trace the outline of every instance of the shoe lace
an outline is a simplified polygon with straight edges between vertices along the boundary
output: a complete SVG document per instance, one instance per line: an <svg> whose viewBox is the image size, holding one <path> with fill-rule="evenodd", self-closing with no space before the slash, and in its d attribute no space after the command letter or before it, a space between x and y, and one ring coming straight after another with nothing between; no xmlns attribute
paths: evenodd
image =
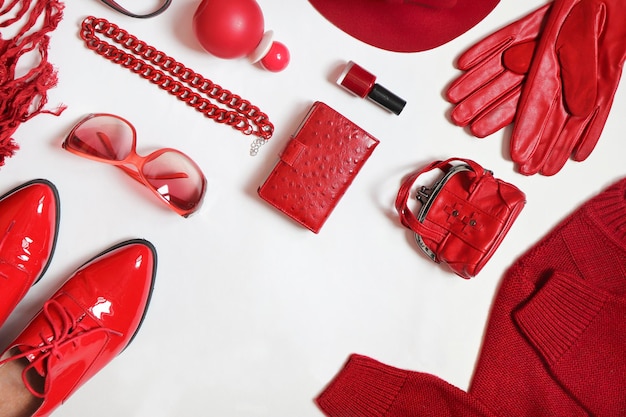
<svg viewBox="0 0 626 417"><path fill-rule="evenodd" d="M43 330L39 333L42 343L37 346L0 361L0 366L7 362L28 357L33 357L22 371L22 380L25 386L32 395L39 398L45 398L49 388L45 383L43 392L39 392L32 386L27 377L28 372L36 368L41 369L40 375L45 379L49 371L49 358L53 357L59 360L63 358L63 348L68 345L78 346L78 341L82 338L95 333L103 332L113 335L122 336L122 333L103 326L89 328L82 323L83 314L76 318L60 303L53 299L45 302L42 309L42 313L52 330L52 337L45 337Z"/></svg>

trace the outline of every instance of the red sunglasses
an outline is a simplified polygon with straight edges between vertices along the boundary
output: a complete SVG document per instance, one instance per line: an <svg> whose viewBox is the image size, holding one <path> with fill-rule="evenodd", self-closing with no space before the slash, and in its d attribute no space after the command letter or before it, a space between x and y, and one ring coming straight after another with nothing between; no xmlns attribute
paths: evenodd
<svg viewBox="0 0 626 417"><path fill-rule="evenodd" d="M77 155L97 161L114 165L148 188L173 210L183 217L189 216L200 207L206 190L206 178L196 163L182 152L171 148L165 148L155 151L144 157L136 153L136 131L132 124L119 116L103 113L88 115L74 126L62 144L63 148Z"/></svg>

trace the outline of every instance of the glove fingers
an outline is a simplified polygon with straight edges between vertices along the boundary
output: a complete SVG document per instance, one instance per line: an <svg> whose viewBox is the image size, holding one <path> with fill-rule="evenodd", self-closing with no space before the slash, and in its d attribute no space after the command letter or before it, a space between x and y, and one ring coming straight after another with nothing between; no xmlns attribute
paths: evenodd
<svg viewBox="0 0 626 417"><path fill-rule="evenodd" d="M584 161L588 157L595 147L600 137L610 110L610 104L598 108L590 117L590 120L583 134L583 136L574 149L572 159L576 161Z"/></svg>
<svg viewBox="0 0 626 417"><path fill-rule="evenodd" d="M579 118L569 118L552 146L548 151L543 165L540 170L542 175L551 176L559 172L571 156L574 149L584 136L588 120L582 120Z"/></svg>
<svg viewBox="0 0 626 417"><path fill-rule="evenodd" d="M461 55L457 61L457 68L461 70L466 71L474 67L494 58L500 57L504 50L506 50L512 44L514 40L510 34L498 31L480 41L472 46Z"/></svg>
<svg viewBox="0 0 626 417"><path fill-rule="evenodd" d="M452 103L458 103L466 98L470 95L478 91L484 86L500 75L504 69L501 64L498 56L494 56L488 60L462 74L450 84L445 94L447 100Z"/></svg>
<svg viewBox="0 0 626 417"><path fill-rule="evenodd" d="M522 82L532 59L536 41L552 4L547 4L492 34L474 45L462 54L457 61L458 68L467 71L455 80L446 91L447 101L458 104L451 114L452 121L459 126L470 126L470 130L476 137L485 137L510 124L515 116L515 111L520 94Z"/></svg>
<svg viewBox="0 0 626 417"><path fill-rule="evenodd" d="M551 97L546 94L533 94L536 96L541 96L542 101L541 106L537 106L532 113L533 108L529 107L527 111L522 112L521 107L529 102L523 103L524 96L528 97L528 84L526 83L522 88L522 92L514 122L513 132L512 130L510 151L512 160L519 164L523 164L531 158L541 141L550 139L548 132L554 131L558 132L564 121L559 124L555 119L565 120L565 116L560 108L560 104L561 96L559 91L555 92ZM559 129L550 129L555 123L559 125Z"/></svg>
<svg viewBox="0 0 626 417"><path fill-rule="evenodd" d="M526 123L522 124L518 123L520 115L517 113L511 140L511 157L514 162L518 164L520 173L527 175L533 175L540 171L553 148L559 139L564 140L561 134L569 118L568 113L561 107L561 95L557 93L554 97L551 105L547 111L542 112L543 118L532 124ZM579 139L577 135L573 140Z"/></svg>
<svg viewBox="0 0 626 417"><path fill-rule="evenodd" d="M602 108L598 107L585 119L573 117L569 117L553 146L550 150L540 171L542 175L550 176L559 172L570 157L574 160L579 162L586 159L594 148L598 141L607 117L610 106L606 106Z"/></svg>
<svg viewBox="0 0 626 417"><path fill-rule="evenodd" d="M478 117L483 113L490 110L499 103L502 99L508 97L514 90L519 94L521 84L524 77L510 72L503 72L490 82L462 101L454 108L451 114L452 119L458 126L466 126L474 119Z"/></svg>
<svg viewBox="0 0 626 417"><path fill-rule="evenodd" d="M559 172L571 156L576 152L576 148L585 143L589 146L595 146L599 136L590 136L589 134L593 129L598 113L597 109L587 118L572 117L563 111L559 114L564 117L559 118L561 125L553 123L548 124L546 128L546 136L541 138L533 154L523 165L520 171L528 175L539 172L543 175L550 176L554 175Z"/></svg>
<svg viewBox="0 0 626 417"><path fill-rule="evenodd" d="M528 40L537 38L546 15L551 6L551 3L541 7L518 20L493 33L475 44L463 53L459 58L457 62L457 67L462 70L467 70L480 63L489 59L495 55L499 56L511 45L515 42L524 42Z"/></svg>
<svg viewBox="0 0 626 417"><path fill-rule="evenodd" d="M544 142L538 142L536 147L534 148L534 152L525 160L515 160L512 155L513 160L517 163L519 172L524 175L530 176L539 173L542 169L546 160L547 160L550 150L553 144L552 142L548 143Z"/></svg>
<svg viewBox="0 0 626 417"><path fill-rule="evenodd" d="M482 138L488 136L505 127L512 123L514 119L521 90L521 86L519 86L500 98L500 100L491 107L487 109L473 120L470 126L470 130L475 137Z"/></svg>

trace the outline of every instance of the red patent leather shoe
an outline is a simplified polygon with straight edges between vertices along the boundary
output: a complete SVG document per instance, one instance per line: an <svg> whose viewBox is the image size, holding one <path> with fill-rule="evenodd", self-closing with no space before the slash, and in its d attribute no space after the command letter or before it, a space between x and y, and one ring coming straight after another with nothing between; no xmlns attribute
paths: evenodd
<svg viewBox="0 0 626 417"><path fill-rule="evenodd" d="M40 279L49 265L57 239L59 218L59 199L56 187L47 180L37 179L26 183L10 191L0 198L0 327L4 323L17 304L25 295L31 286Z"/></svg>
<svg viewBox="0 0 626 417"><path fill-rule="evenodd" d="M128 346L138 330L145 315L152 291L156 270L156 251L153 245L145 240L136 239L124 242L109 249L80 267L44 305L42 309L0 357L0 366L9 361L25 358L28 362L22 374L24 383L34 396L40 397L42 401L33 417L47 416L60 405L74 392ZM36 386L31 384L33 371L38 375L43 389L39 390Z"/></svg>

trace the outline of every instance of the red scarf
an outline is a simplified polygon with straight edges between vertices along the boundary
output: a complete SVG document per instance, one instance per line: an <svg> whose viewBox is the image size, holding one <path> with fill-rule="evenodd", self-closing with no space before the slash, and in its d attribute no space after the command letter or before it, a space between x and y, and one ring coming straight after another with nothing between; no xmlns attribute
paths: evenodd
<svg viewBox="0 0 626 417"><path fill-rule="evenodd" d="M62 17L63 4L57 0L35 0L33 5L30 0L10 0L6 5L4 0L0 0L0 55L0 167L4 164L5 158L12 156L18 147L12 137L20 124L40 113L51 113L59 115L63 107L54 112L43 110L47 100L46 91L57 84L56 70L47 61L49 41L48 33L55 30ZM26 71L17 68L22 55L35 50L40 56L39 61ZM11 38L5 39L5 32L10 32ZM19 26L15 31L12 26ZM11 27L11 31L3 29Z"/></svg>

